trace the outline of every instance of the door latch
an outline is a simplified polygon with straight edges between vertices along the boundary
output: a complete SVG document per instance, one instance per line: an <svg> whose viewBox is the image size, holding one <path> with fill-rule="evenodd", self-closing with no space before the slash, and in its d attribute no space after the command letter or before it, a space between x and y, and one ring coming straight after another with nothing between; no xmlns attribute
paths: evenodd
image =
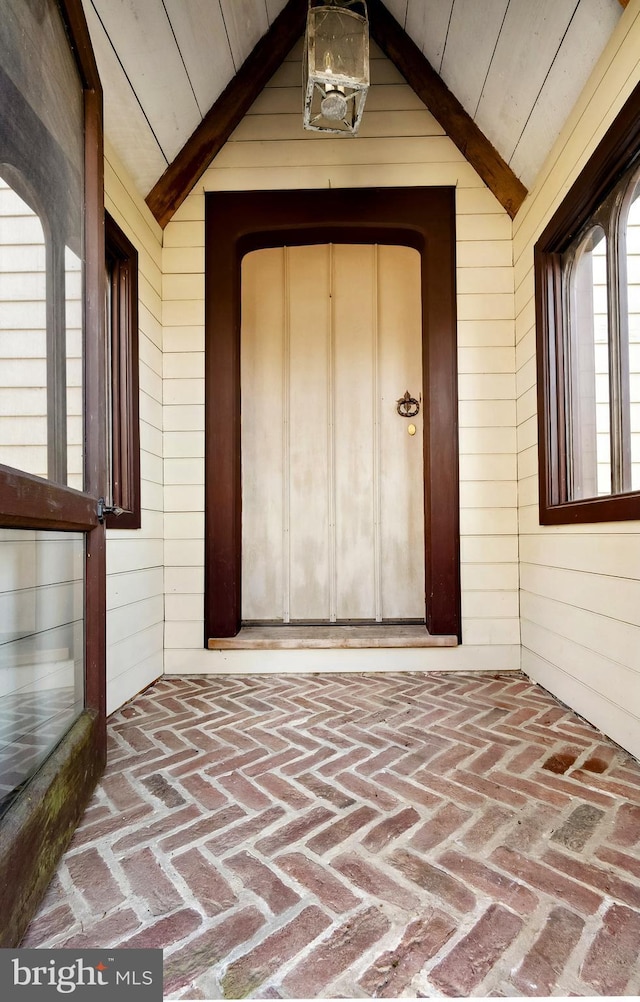
<svg viewBox="0 0 640 1002"><path fill-rule="evenodd" d="M107 515L113 515L117 517L124 513L124 509L120 507L106 504L104 497L98 498L97 507L97 517L100 524L103 524Z"/></svg>

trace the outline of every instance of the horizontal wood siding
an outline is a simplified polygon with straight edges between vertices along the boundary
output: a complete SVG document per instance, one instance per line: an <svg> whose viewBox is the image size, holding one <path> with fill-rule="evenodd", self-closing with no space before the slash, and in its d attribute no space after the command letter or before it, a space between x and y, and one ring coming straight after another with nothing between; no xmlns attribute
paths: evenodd
<svg viewBox="0 0 640 1002"><path fill-rule="evenodd" d="M516 333L516 360L523 669L634 754L640 755L640 522L578 526L540 527L538 520L537 440L533 244L640 78L640 4L634 3L626 10L559 139L542 170L536 186L514 222Z"/></svg>
<svg viewBox="0 0 640 1002"><path fill-rule="evenodd" d="M203 651L204 397L204 190L253 190L380 186L456 186L457 219L457 291L460 397L460 449L463 609L463 645L457 649L410 652L375 652L363 660L363 652L341 652L340 663L343 667L468 669L519 668L518 567L516 487L516 434L512 225L510 218L396 70L374 44L372 48L371 87L358 139L312 135L302 130L301 47L295 47L164 231L163 273L166 589L165 669L168 673L221 670L329 670L337 663L332 652L281 652L273 659L265 652Z"/></svg>
<svg viewBox="0 0 640 1002"><path fill-rule="evenodd" d="M134 193L134 186L112 149L107 145L105 153L105 207L138 250L139 274L139 351L141 484L142 527L138 530L107 530L107 683L108 713L112 712L163 673L163 623L164 553L162 413L162 318L161 231L142 199Z"/></svg>

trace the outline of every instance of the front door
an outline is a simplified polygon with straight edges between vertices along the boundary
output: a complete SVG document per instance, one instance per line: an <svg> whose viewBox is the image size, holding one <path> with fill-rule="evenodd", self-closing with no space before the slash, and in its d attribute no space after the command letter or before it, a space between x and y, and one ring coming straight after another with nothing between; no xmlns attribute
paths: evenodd
<svg viewBox="0 0 640 1002"><path fill-rule="evenodd" d="M205 193L205 505L204 644L214 650L218 638L236 637L242 625L242 552L243 548L242 471L249 473L253 466L242 458L242 408L249 409L247 390L241 386L242 262L247 255L262 249L333 244L413 248L419 256L422 354L424 505L424 608L420 610L430 635L460 635L460 594L456 318L455 301L455 189L414 187L410 188L359 188ZM347 373L348 422L355 428L361 415L361 404L352 395L361 362L351 366L333 365L329 371L337 382ZM394 502L420 503L410 482L381 470L380 490L389 486ZM294 427L314 410L303 386L295 386L302 396L294 411L289 396L287 426ZM363 285L362 271L343 269L336 278L354 301ZM343 427L332 433L333 448L360 451L357 433L349 436ZM352 559L342 552L340 530L335 522L336 543L328 551L337 560ZM393 405L408 390L413 397L417 394L404 380L390 391ZM395 416L402 442L407 440L409 420ZM392 563L379 548L378 558L383 575ZM419 535L411 532L411 560L419 551ZM261 287L256 309L269 300L269 287ZM363 486L346 482L345 490L351 499ZM384 597L379 605L381 618L396 615L384 610ZM378 359L379 372L386 372L386 361ZM393 563L393 572L402 577L400 563ZM266 420L262 420L259 435L267 434ZM336 586L335 618L346 614L338 611ZM378 614L369 607L367 619ZM325 606L320 615L332 617Z"/></svg>
<svg viewBox="0 0 640 1002"><path fill-rule="evenodd" d="M425 606L421 289L419 252L404 246L326 244L258 250L244 257L242 269L241 396L242 431L242 619L246 622L347 622L424 621ZM415 402L397 406L407 390Z"/></svg>

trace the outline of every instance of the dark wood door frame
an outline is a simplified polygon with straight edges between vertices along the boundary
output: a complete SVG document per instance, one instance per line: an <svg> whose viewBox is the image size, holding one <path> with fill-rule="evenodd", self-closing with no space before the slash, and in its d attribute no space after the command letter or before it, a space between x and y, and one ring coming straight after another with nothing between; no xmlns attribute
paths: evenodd
<svg viewBox="0 0 640 1002"><path fill-rule="evenodd" d="M386 244L414 247L421 257L424 423L425 571L426 627L432 635L461 635L459 534L458 421L455 274L455 189L439 188L328 189L256 192L208 192L205 198L205 648L210 638L236 636L241 626L241 383L240 360L241 312L241 261L245 254L261 248L331 243Z"/></svg>

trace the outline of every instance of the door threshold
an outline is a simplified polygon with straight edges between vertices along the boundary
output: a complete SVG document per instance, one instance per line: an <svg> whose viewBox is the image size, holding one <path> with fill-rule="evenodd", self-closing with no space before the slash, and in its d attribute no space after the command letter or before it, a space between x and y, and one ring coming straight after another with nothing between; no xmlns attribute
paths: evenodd
<svg viewBox="0 0 640 1002"><path fill-rule="evenodd" d="M235 637L208 639L209 650L257 650L377 648L416 648L453 647L458 645L457 636L431 636L424 625L383 624L361 625L257 625L243 626Z"/></svg>

